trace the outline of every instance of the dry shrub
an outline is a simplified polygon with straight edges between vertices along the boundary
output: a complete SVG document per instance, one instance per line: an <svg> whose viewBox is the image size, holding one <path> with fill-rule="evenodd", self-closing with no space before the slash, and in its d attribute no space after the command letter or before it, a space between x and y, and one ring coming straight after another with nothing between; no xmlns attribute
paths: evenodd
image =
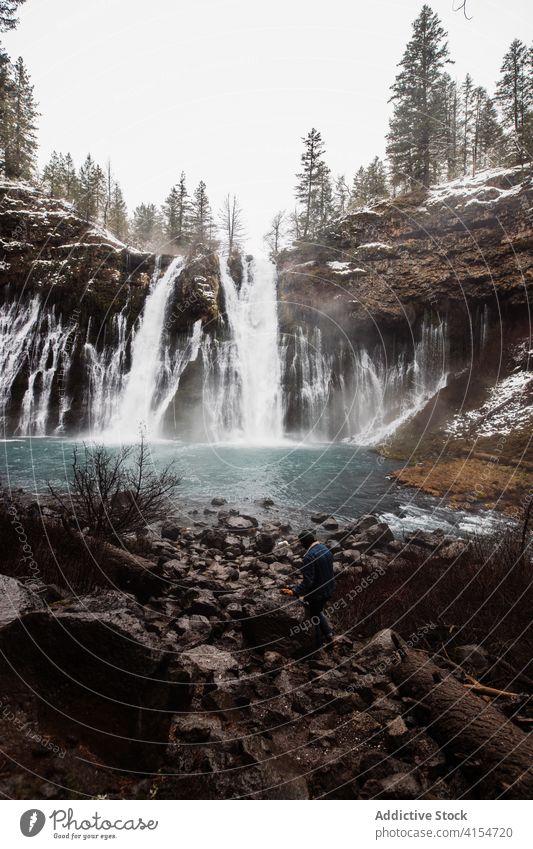
<svg viewBox="0 0 533 849"><path fill-rule="evenodd" d="M520 525L473 541L465 554L454 562L446 564L439 555L420 548L419 559L409 562L404 561L401 554L395 555L383 569L366 575L357 575L348 567L337 580L336 607L331 617L339 633L349 631L369 636L384 627L394 628L407 640L429 625L434 633L445 645L479 643L493 656L502 657L516 669L526 672L533 656L533 629L532 625L533 593L531 553L531 534Z"/></svg>

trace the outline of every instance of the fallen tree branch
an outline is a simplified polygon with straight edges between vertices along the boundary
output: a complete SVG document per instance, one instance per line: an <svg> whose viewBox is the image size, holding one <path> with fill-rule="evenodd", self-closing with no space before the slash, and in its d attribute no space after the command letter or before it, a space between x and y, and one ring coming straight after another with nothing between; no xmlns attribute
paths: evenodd
<svg viewBox="0 0 533 849"><path fill-rule="evenodd" d="M466 687L449 672L438 667L420 652L408 651L393 671L393 678L402 693L417 700L415 712L419 706L429 713L430 719L426 730L448 751L456 758L462 760L461 767L473 772L482 792L489 798L504 796L508 798L530 798L533 794L533 739L500 712L493 704L484 702L473 690Z"/></svg>

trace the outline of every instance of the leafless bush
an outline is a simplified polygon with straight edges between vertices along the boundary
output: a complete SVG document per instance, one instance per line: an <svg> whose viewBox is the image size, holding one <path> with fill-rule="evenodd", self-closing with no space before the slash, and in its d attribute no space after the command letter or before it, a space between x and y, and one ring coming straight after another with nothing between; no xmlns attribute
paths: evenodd
<svg viewBox="0 0 533 849"><path fill-rule="evenodd" d="M168 496L180 482L180 477L175 473L173 462L160 471L150 465L149 451L143 435L136 447L129 446L113 451L102 445L89 446L84 444L81 451L77 448L73 448L72 475L68 492L59 492L49 482L48 487L54 499L66 516L72 517L80 531L88 530L91 536L120 542L125 535L142 533L148 525L163 518L165 514Z"/></svg>

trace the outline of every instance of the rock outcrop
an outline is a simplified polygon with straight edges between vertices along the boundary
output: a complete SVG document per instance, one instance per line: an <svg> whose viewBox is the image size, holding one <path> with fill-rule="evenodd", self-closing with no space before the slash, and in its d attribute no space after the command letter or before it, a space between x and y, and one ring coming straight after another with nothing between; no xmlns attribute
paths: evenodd
<svg viewBox="0 0 533 849"><path fill-rule="evenodd" d="M299 333L309 335L317 325L322 335L311 337L311 346L321 346L326 355L328 391L338 408L349 412L335 419L333 431L342 437L375 445L388 457L410 461L410 467L397 472L397 480L449 499L455 507L494 507L512 512L527 498L529 473L533 465L533 449L530 436L533 419L533 386L531 330L528 317L533 287L533 183L530 169L497 169L381 202L345 215L316 243L283 252L279 259L282 329L298 357ZM349 411L361 396L372 411L372 427L363 433ZM298 397L292 399L289 414L297 425L301 418ZM380 387L380 405L372 396L372 382ZM346 397L338 387L350 386ZM371 365L371 381L365 381Z"/></svg>
<svg viewBox="0 0 533 849"><path fill-rule="evenodd" d="M530 213L533 186L531 174L521 168L499 169L377 203L369 208L353 210L326 232L320 242L282 253L279 260L281 301L286 304L286 316L289 323L296 309L322 312L350 334L356 331L375 334L375 324L382 332L392 328L403 334L430 309L451 314L458 322L461 314L473 313L477 306L501 307L506 313L527 304L533 284L533 220Z"/></svg>
<svg viewBox="0 0 533 849"><path fill-rule="evenodd" d="M89 427L90 419L106 415L103 409L89 409L88 398L120 393L120 382L131 362L131 338L151 287L162 276L174 258L168 254L158 257L119 242L111 233L79 217L71 204L46 196L30 184L0 180L0 322L12 336L3 365L0 411L8 432L30 433L79 432ZM218 318L221 307L219 258L206 246L198 245L189 251L179 277L179 285L173 285L168 297L165 335L174 347L184 344L196 320L206 325ZM31 406L39 423L29 422L23 411ZM39 415L38 408L46 397L46 404ZM103 389L106 375L109 385Z"/></svg>

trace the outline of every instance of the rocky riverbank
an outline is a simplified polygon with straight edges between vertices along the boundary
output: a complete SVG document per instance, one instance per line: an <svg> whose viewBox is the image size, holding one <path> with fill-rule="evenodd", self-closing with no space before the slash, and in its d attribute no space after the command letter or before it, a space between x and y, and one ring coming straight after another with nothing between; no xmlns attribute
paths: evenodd
<svg viewBox="0 0 533 849"><path fill-rule="evenodd" d="M167 519L159 533L127 541L123 548L93 539L66 525L51 509L5 497L0 517L4 552L0 569L1 726L5 759L0 772L0 792L14 798L61 798L103 795L120 798L399 798L520 797L531 791L531 759L528 661L532 646L521 632L524 616L529 617L531 593L525 571L502 583L501 558L485 558L484 571L474 543L422 531L400 540L375 515L366 515L344 527L326 514L308 518L334 552L337 589L326 611L336 631L332 646L316 654L312 649L312 623L302 603L280 595L280 588L297 582L301 555L294 530L284 520L263 521L227 508L223 498L213 500L213 524ZM449 723L437 704L453 696L460 727ZM493 606L494 585L506 593L507 603ZM516 596L512 623L504 616Z"/></svg>

